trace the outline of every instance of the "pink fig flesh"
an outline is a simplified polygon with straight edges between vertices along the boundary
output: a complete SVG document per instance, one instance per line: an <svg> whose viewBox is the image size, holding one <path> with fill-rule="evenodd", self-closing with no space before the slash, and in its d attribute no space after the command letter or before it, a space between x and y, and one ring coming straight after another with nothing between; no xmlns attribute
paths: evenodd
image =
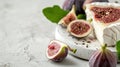
<svg viewBox="0 0 120 67"><path fill-rule="evenodd" d="M53 40L53 42L52 40L48 46L47 51L47 57L51 60L56 61L54 62L59 62L63 60L64 60L64 59L67 55L68 54L68 50L67 46L60 42L56 40Z"/></svg>
<svg viewBox="0 0 120 67"><path fill-rule="evenodd" d="M60 48L60 47L61 46L56 44L58 43L55 42L51 43L48 47L48 52L49 56L52 56L58 52Z"/></svg>
<svg viewBox="0 0 120 67"><path fill-rule="evenodd" d="M92 29L92 26L89 24L90 23L84 20L75 20L73 21L69 24L67 30L68 28L68 32L70 32L70 34L76 37L84 37L91 33Z"/></svg>
<svg viewBox="0 0 120 67"><path fill-rule="evenodd" d="M95 19L103 22L104 23L110 23L116 21L120 19L120 9L109 7L103 7L105 8L101 7L93 7L90 9L94 12L95 16L94 14Z"/></svg>

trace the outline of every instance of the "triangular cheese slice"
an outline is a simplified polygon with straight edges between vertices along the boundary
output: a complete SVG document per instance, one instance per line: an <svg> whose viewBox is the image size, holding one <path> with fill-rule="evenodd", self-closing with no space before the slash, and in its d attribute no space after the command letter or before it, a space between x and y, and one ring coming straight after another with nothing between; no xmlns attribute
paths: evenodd
<svg viewBox="0 0 120 67"><path fill-rule="evenodd" d="M97 38L101 44L107 44L109 46L115 46L117 40L120 40L120 5L115 3L98 2L93 2L95 3L88 4L86 5L86 9L85 11L87 16L87 20L90 21L91 21L91 23L93 26L95 33L95 34Z"/></svg>

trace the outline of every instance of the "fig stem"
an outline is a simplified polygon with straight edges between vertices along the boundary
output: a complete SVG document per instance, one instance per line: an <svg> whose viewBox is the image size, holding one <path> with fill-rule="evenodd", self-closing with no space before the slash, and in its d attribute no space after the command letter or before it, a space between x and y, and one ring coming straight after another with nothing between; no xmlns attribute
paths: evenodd
<svg viewBox="0 0 120 67"><path fill-rule="evenodd" d="M108 44L105 44L101 46L103 52L106 48L108 46L106 45Z"/></svg>
<svg viewBox="0 0 120 67"><path fill-rule="evenodd" d="M72 8L71 12L74 12L75 14L76 7L75 9L75 5L73 5Z"/></svg>
<svg viewBox="0 0 120 67"><path fill-rule="evenodd" d="M74 49L67 45L67 47L71 52L76 53L77 49Z"/></svg>

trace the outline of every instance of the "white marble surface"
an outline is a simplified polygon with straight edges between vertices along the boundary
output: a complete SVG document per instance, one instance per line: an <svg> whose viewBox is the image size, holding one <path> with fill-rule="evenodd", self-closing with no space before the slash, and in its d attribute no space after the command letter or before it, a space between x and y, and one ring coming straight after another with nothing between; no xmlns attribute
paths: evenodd
<svg viewBox="0 0 120 67"><path fill-rule="evenodd" d="M66 66L73 67L89 67L88 63L89 62L81 59L79 59L70 55L68 55L66 59L62 62L58 63L53 62L47 59L45 52L45 51L50 40L54 39L54 33L56 25L57 24L53 24L49 21L43 16L42 11L43 8L48 6L52 6L56 4L61 6L64 0L0 0L0 67L46 67L50 66L51 67L68 67ZM119 63L117 66L118 67L120 66L120 64Z"/></svg>

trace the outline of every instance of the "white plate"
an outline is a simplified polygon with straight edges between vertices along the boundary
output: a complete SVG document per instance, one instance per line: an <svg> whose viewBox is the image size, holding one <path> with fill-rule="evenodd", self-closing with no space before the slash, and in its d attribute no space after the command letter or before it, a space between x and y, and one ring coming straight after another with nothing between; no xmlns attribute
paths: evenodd
<svg viewBox="0 0 120 67"><path fill-rule="evenodd" d="M71 54L77 57L88 60L94 51L95 51L100 48L100 44L97 39L92 36L89 36L85 38L79 39L72 36L65 30L67 29L62 27L62 26L59 25L56 27L55 36L56 39L61 41L65 43L71 47L72 48L78 49L77 50L77 52L75 53L70 52L70 54ZM116 55L116 51L115 47L106 47L109 49Z"/></svg>

